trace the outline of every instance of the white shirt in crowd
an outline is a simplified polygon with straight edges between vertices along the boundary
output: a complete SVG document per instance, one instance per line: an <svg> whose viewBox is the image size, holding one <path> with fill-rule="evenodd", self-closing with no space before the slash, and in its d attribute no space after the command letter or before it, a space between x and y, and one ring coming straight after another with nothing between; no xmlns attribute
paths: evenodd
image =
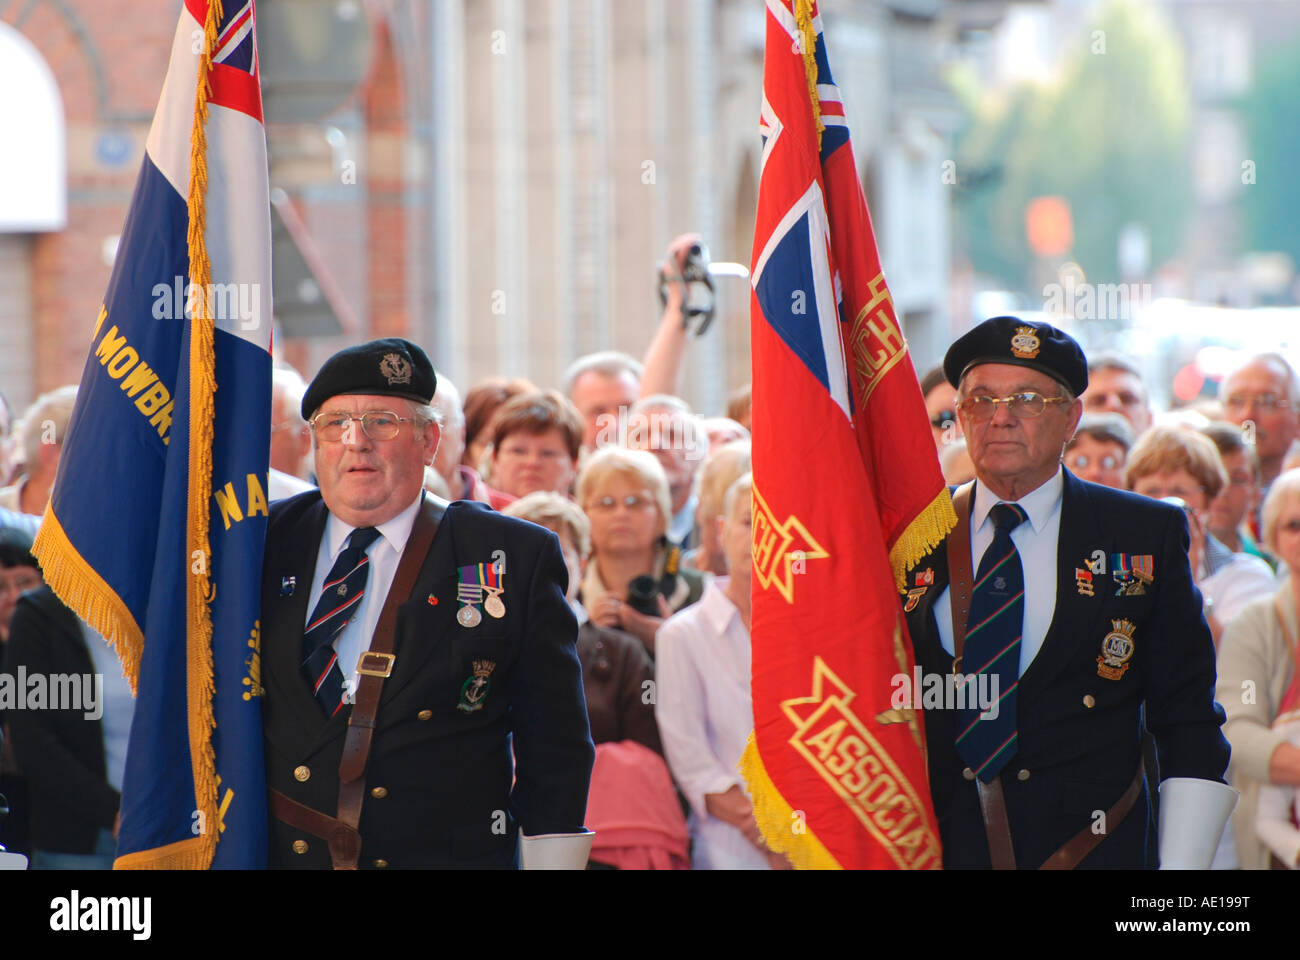
<svg viewBox="0 0 1300 960"><path fill-rule="evenodd" d="M770 869L767 859L737 828L707 813L704 795L724 792L734 785L745 787L736 769L753 727L751 692L751 639L734 604L725 596L726 577L707 583L700 601L669 618L658 631L656 642L656 715L670 771L691 805L690 827L693 841L692 863L693 869Z"/></svg>
<svg viewBox="0 0 1300 960"><path fill-rule="evenodd" d="M268 477L268 483L267 498L269 502L290 497L306 491L316 489L314 485L297 477L270 467Z"/></svg>
<svg viewBox="0 0 1300 960"><path fill-rule="evenodd" d="M350 689L357 690L356 668L361 654L368 649L397 566L411 532L423 494L422 490L414 502L400 514L376 528L380 534L367 550L370 568L363 597L354 610L351 619L335 639L334 647L338 657L338 665ZM319 599L326 577L354 529L331 513L321 540L304 623L305 628Z"/></svg>
<svg viewBox="0 0 1300 960"><path fill-rule="evenodd" d="M1204 596L1213 602L1212 612L1225 627L1249 602L1259 597L1270 595L1276 591L1277 585L1273 572L1262 559L1243 553L1235 553L1226 564L1196 584Z"/></svg>
<svg viewBox="0 0 1300 960"><path fill-rule="evenodd" d="M98 685L95 694L99 699L95 706L102 714L100 718L104 747L107 782L120 793L122 789L129 736L134 711L135 701L117 654L104 637L83 621L79 621L85 642L88 648Z"/></svg>

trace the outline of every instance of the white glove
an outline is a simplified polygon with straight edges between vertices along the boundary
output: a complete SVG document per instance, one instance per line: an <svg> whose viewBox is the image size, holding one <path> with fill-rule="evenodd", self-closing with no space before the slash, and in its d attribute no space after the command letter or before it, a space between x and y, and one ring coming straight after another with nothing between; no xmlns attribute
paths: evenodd
<svg viewBox="0 0 1300 960"><path fill-rule="evenodd" d="M585 870L595 834L588 829L580 833L540 835L532 838L519 832L520 867L525 870Z"/></svg>
<svg viewBox="0 0 1300 960"><path fill-rule="evenodd" d="M26 870L28 866L28 860L26 856L7 852L3 852L3 848L0 848L0 870Z"/></svg>
<svg viewBox="0 0 1300 960"><path fill-rule="evenodd" d="M1209 869L1226 822L1237 802L1237 790L1218 782L1192 778L1168 778L1161 783L1159 789L1159 818L1158 829L1160 869Z"/></svg>

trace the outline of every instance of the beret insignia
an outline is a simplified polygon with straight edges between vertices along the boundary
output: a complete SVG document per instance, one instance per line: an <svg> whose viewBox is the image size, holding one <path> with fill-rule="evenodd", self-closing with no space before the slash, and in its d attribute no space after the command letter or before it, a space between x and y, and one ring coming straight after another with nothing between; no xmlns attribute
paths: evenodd
<svg viewBox="0 0 1300 960"><path fill-rule="evenodd" d="M1011 341L1011 348L1014 355L1022 359L1033 359L1037 357L1041 347L1040 341L1033 328L1026 326L1017 327L1016 332Z"/></svg>
<svg viewBox="0 0 1300 960"><path fill-rule="evenodd" d="M410 383L412 374L411 365L398 353L388 353L382 359L380 365L380 371L387 379L390 386Z"/></svg>

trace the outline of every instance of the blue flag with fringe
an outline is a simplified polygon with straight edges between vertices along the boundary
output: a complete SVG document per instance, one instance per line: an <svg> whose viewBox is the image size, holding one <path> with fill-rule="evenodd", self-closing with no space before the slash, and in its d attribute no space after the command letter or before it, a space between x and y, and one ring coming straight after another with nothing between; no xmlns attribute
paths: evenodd
<svg viewBox="0 0 1300 960"><path fill-rule="evenodd" d="M172 42L170 62L105 298L97 317L51 500L33 547L50 585L66 603L113 644L137 698L123 786L116 868L225 868L266 866L266 795L262 752L259 614L261 568L267 520L272 324L268 172L252 1L185 0Z"/></svg>

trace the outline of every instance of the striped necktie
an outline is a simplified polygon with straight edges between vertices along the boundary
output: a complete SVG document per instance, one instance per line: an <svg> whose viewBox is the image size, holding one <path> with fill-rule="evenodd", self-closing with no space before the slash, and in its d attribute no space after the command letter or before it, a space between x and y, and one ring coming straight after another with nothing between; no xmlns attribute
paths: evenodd
<svg viewBox="0 0 1300 960"><path fill-rule="evenodd" d="M366 551L380 533L373 527L355 529L326 577L322 593L313 610L303 638L303 674L312 686L313 694L327 717L333 717L344 705L344 680L333 644L334 640L351 619L365 593L369 564Z"/></svg>
<svg viewBox="0 0 1300 960"><path fill-rule="evenodd" d="M956 744L959 755L983 782L990 782L1017 752L1016 690L1019 680L1019 663L1024 610L1024 579L1021 559L1010 535L1028 516L1017 504L997 503L990 512L995 528L994 538L981 560L973 589L961 672L971 677L964 702L967 706L959 712ZM978 694L998 692L997 717L991 716L993 710L980 711Z"/></svg>

